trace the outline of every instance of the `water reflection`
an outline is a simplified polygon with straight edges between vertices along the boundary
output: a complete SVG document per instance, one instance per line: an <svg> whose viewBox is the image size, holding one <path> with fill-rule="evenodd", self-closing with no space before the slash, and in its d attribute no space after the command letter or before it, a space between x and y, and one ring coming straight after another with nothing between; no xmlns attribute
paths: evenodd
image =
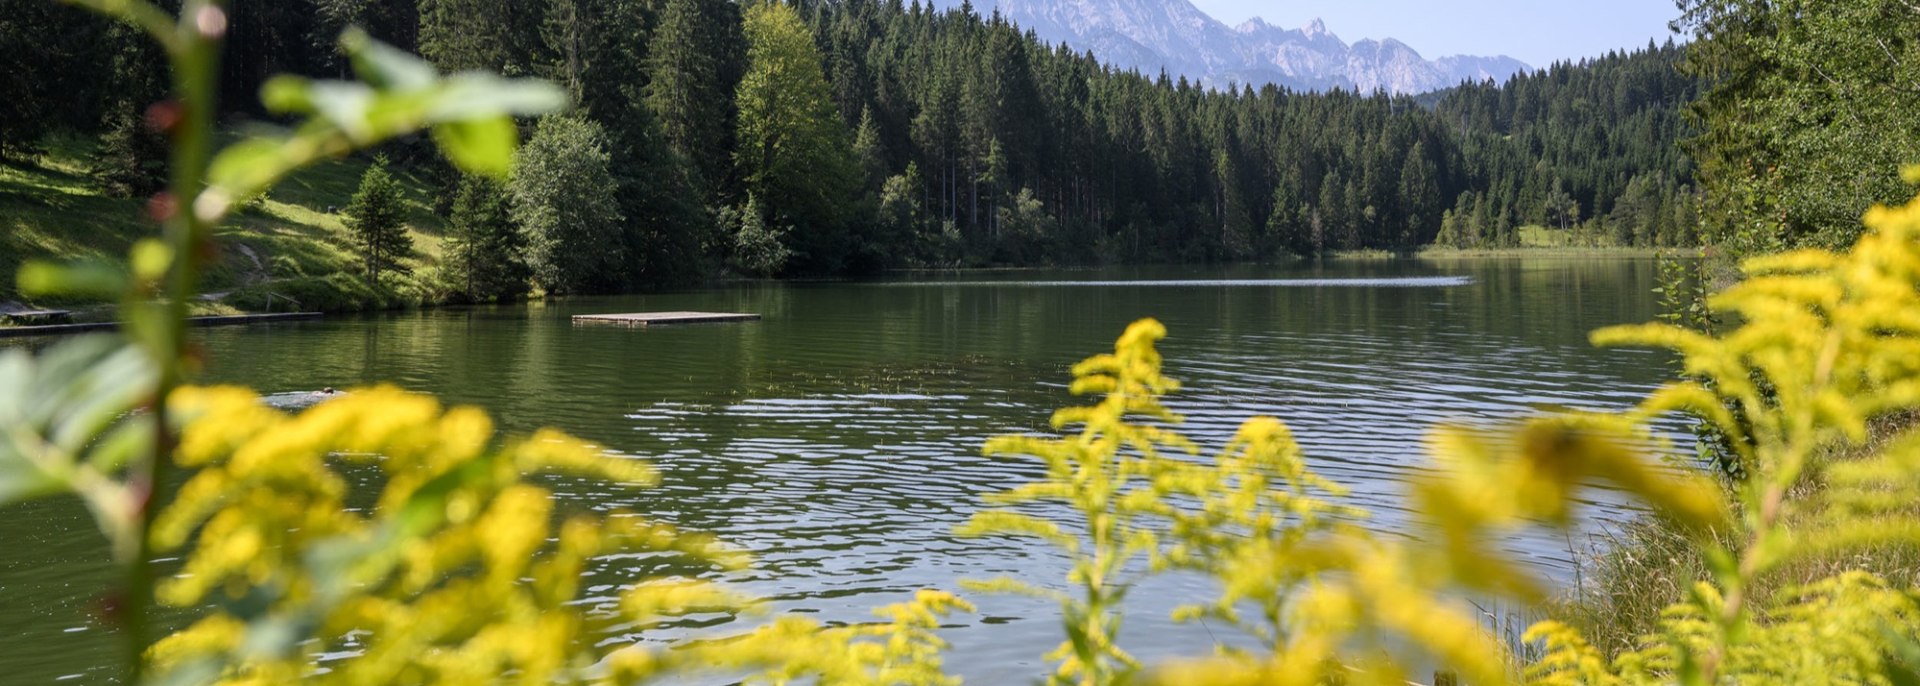
<svg viewBox="0 0 1920 686"><path fill-rule="evenodd" d="M1471 278L1462 276L1434 276L1428 277L1380 278L1240 279L1109 280L1058 280L1044 281L1020 280L954 281L908 281L873 284L882 287L1010 287L1014 288L1079 287L1160 288L1170 287L1193 288L1300 288L1304 287L1321 288L1353 287L1390 288L1454 287L1471 285Z"/></svg>
<svg viewBox="0 0 1920 686"><path fill-rule="evenodd" d="M1422 470L1421 436L1437 420L1490 421L1524 414L1544 405L1600 409L1626 406L1668 374L1667 358L1645 351L1596 351L1585 340L1594 327L1651 319L1656 270L1651 260L1507 259L1256 267L907 275L894 284L816 283L396 314L198 333L211 361L209 379L293 394L384 380L488 408L510 432L552 425L659 465L665 480L657 491L613 491L587 482L553 484L571 507L634 510L720 536L756 554L758 567L734 579L786 610L812 612L829 621L863 621L871 607L907 599L917 587L954 588L959 578L1011 574L1056 585L1066 567L1051 550L1006 541L958 539L949 531L981 505L978 496L1040 475L1037 463L979 456L981 442L998 432L1043 430L1051 410L1065 404L1068 366L1103 349L1134 318L1158 316L1172 332L1163 347L1169 371L1186 388L1168 404L1188 417L1184 429L1203 445L1218 446L1248 416L1271 413L1292 425L1317 471L1347 486L1381 531L1417 537L1400 498L1405 481ZM106 582L103 547L75 506L37 504L12 510L0 526L11 545L0 551L0 630L22 638L0 656L0 670L29 682L82 673L113 658L84 609ZM1051 605L1026 599L988 597L952 631L955 667L973 683L1025 682L1039 672L1039 655L1059 639ZM1210 594L1201 579L1168 576L1135 592L1126 634L1143 659L1204 652L1212 639L1203 627L1174 626L1164 618L1174 604ZM573 326L572 314L652 310L712 310L762 313L760 322L647 328ZM1538 534L1500 543L1555 575L1570 575L1566 539ZM590 588L605 598L644 572L623 559L598 563ZM1602 491L1589 508L1590 522L1622 514L1617 498ZM726 631L725 618L706 618L686 627L683 632Z"/></svg>

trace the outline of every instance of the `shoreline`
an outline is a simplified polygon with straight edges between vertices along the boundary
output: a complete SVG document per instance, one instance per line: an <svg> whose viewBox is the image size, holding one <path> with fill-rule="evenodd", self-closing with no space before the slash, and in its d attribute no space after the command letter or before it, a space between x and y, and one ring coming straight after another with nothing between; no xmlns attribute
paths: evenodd
<svg viewBox="0 0 1920 686"><path fill-rule="evenodd" d="M307 321L323 319L324 312L299 312L295 313L267 313L192 317L187 320L188 326L197 327L233 326L290 321ZM116 330L121 326L119 321L0 327L0 338L61 335L101 331Z"/></svg>
<svg viewBox="0 0 1920 686"><path fill-rule="evenodd" d="M1273 260L1203 264L1166 263L1162 264L955 267L906 267L883 270L886 275L986 273L1014 273L1048 271L1091 271L1110 268L1245 265L1288 265L1320 261L1343 262L1439 259L1504 259L1533 257L1554 258L1647 259L1665 255L1696 256L1702 248L1578 247L1530 247L1487 249L1461 249L1429 246L1410 252L1379 250L1336 251L1317 257L1291 257ZM435 309L469 306L476 303L442 301L438 302L406 302L387 307L367 307L295 313L240 312L193 317L193 326L225 326L321 318L325 314L342 314ZM117 320L107 320L62 324L21 326L0 325L0 338L67 334L118 328ZM843 281L848 279L791 278L779 279L721 277L707 281L694 289L746 285L761 286ZM519 302L546 299L534 295ZM93 304L111 311L109 303ZM688 290L681 288L662 292Z"/></svg>

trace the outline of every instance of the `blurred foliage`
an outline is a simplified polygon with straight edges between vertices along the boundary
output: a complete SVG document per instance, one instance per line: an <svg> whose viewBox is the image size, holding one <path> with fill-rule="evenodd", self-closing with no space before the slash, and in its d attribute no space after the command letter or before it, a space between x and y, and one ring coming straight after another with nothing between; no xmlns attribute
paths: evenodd
<svg viewBox="0 0 1920 686"><path fill-rule="evenodd" d="M1866 234L1845 254L1808 250L1748 260L1746 280L1706 300L1710 314L1739 324L1715 333L1666 323L1598 331L1596 344L1665 346L1681 354L1685 376L1626 413L1545 416L1490 426L1440 426L1427 441L1436 466L1416 482L1409 500L1429 529L1420 539L1378 539L1352 525L1361 513L1335 504L1341 488L1312 474L1287 427L1271 417L1248 420L1215 459L1201 459L1161 399L1179 386L1161 374L1159 322L1135 322L1108 353L1077 364L1071 391L1101 400L1055 413L1054 428L1080 427L1068 437L1012 436L990 440L987 452L1040 458L1047 476L997 494L960 532L1042 538L1070 560L1066 592L1011 578L978 585L1058 599L1064 633L1052 681L1064 684L1404 684L1416 665L1440 664L1472 683L1914 683L1920 650L1920 598L1860 569L1759 597L1760 580L1790 561L1868 546L1920 542L1920 430L1910 430L1861 460L1827 462L1826 449L1866 441L1870 420L1920 406L1920 203L1869 212ZM214 49L225 25L220 3L187 0L178 19L136 0L84 1L150 31L172 58L179 100L163 238L136 243L125 265L34 265L20 272L22 291L121 295L124 338L84 338L0 356L0 503L66 493L86 501L128 573L119 616L129 647L129 684L263 684L307 680L337 684L634 683L702 671L767 684L954 684L941 665L940 618L971 606L936 590L878 611L880 622L830 627L805 617L777 617L724 639L645 645L603 641L610 629L644 630L689 613L753 614L760 604L689 572L639 580L607 602L581 603L582 574L591 560L624 552L720 571L746 562L707 538L620 512L561 516L540 475L560 473L645 486L653 471L550 430L500 443L484 413L385 387L361 389L293 416L264 406L250 390L188 386L199 361L185 343L184 314L211 246L211 227L298 167L425 128L465 173L502 176L515 158L517 115L543 114L564 102L553 86L476 74L440 75L423 62L350 31L342 44L361 81L272 80L266 105L303 122L211 150ZM1572 625L1543 621L1524 640L1545 644L1544 658L1521 665L1464 598L1484 594L1539 602L1550 587L1496 544L1523 527L1570 528L1585 490L1601 481L1632 495L1691 537L1711 571L1636 649L1606 661ZM1252 636L1256 646L1148 671L1119 646L1125 596L1142 578L1176 569L1204 573L1219 583L1218 597L1176 610L1176 618L1221 620ZM1690 412L1726 435L1746 472L1732 490L1647 456L1653 418ZM203 611L189 627L155 643L147 640L155 601ZM383 489L370 505L354 500L343 471L377 471ZM770 40L792 49L794 18L759 6ZM176 551L185 557L179 573L156 580L153 559ZM1793 496L1810 481L1827 485L1803 500Z"/></svg>
<svg viewBox="0 0 1920 686"><path fill-rule="evenodd" d="M1124 682L1138 667L1116 644L1120 600L1133 582L1175 558L1201 562L1231 593L1252 581L1292 592L1279 603L1258 595L1226 598L1212 609L1226 616L1253 605L1274 610L1275 639L1262 651L1230 651L1209 660L1170 664L1145 676L1156 684L1406 683L1416 665L1437 664L1469 683L1623 684L1630 683L1912 683L1920 663L1920 590L1893 587L1870 570L1850 568L1806 584L1769 584L1772 574L1793 563L1920 541L1920 429L1909 428L1859 459L1832 460L1834 449L1868 442L1870 421L1920 408L1920 198L1903 206L1869 211L1864 236L1846 253L1805 250L1747 260L1744 280L1710 297L1695 317L1731 323L1721 331L1704 331L1684 321L1609 328L1593 334L1596 344L1664 347L1679 352L1684 376L1625 413L1562 413L1492 427L1442 426L1427 441L1437 467L1414 485L1411 501L1430 532L1415 540L1382 540L1313 518L1237 539L1240 550L1180 549L1192 532L1247 531L1238 521L1186 527L1184 517L1219 513L1218 484L1175 490L1165 486L1210 467L1166 455L1194 447L1164 425L1177 419L1157 399L1176 385L1162 377L1151 343L1165 332L1149 319L1130 328L1112 355L1093 358L1076 368L1075 392L1109 394L1100 406L1062 410L1054 424L1086 424L1078 438L998 438L988 450L1030 453L1048 462L1047 478L991 497L1000 505L1062 500L1074 516L991 509L964 530L1053 540L1075 563L1067 581L1079 594L1062 596L1067 637L1055 683ZM1643 502L1701 553L1707 572L1634 648L1607 659L1572 624L1538 622L1521 640L1545 651L1523 663L1487 629L1460 598L1490 595L1540 603L1550 590L1523 562L1499 553L1498 540L1527 527L1569 528L1586 489L1606 482ZM1678 411L1710 424L1737 457L1745 478L1720 483L1694 469L1660 464L1645 448L1658 443L1649 422ZM1286 471L1299 451L1277 421L1256 419L1241 430L1247 455L1295 456L1268 463ZM1284 512L1318 500L1293 500L1249 508L1246 512ZM1292 472L1297 484L1318 485L1304 472ZM991 588L1024 590L1004 579Z"/></svg>
<svg viewBox="0 0 1920 686"><path fill-rule="evenodd" d="M72 493L89 504L127 575L113 614L128 646L127 684L396 683L639 683L662 675L704 670L757 673L756 682L941 683L937 618L969 605L936 591L881 610L883 622L829 628L807 619L785 618L732 640L649 650L600 642L607 627L644 628L689 612L749 613L756 603L708 583L676 575L642 581L608 604L581 604L582 573L590 559L619 552L664 554L724 570L743 560L703 538L620 513L560 518L536 475L559 472L639 485L652 481L652 471L551 431L499 445L485 413L386 388L364 389L292 417L267 407L247 389L188 387L199 361L185 344L185 302L195 295L215 225L298 168L427 127L454 163L469 174L505 177L517 148L515 116L555 110L565 99L552 85L472 73L442 77L431 65L349 30L341 44L361 81L313 81L285 76L269 82L262 96L271 111L307 117L289 131L266 131L212 151L215 56L228 19L220 3L188 0L176 17L138 0L88 0L80 3L145 29L171 57L177 99L161 106L172 142L169 191L149 204L166 232L133 245L127 264L29 265L19 272L22 292L120 296L126 344L114 336L67 340L35 354L15 348L0 356L0 503ZM155 601L200 611L192 625L150 644ZM353 500L343 470L378 470L385 488L370 507ZM177 551L186 558L178 574L155 580L155 558ZM171 470L188 473L176 490Z"/></svg>
<svg viewBox="0 0 1920 686"><path fill-rule="evenodd" d="M1693 37L1680 67L1711 85L1688 107L1700 129L1685 148L1698 163L1705 225L1713 242L1741 256L1801 247L1845 248L1859 235L1858 217L1876 203L1899 203L1909 192L1897 173L1899 166L1920 159L1920 92L1913 87L1920 75L1920 43L1911 39L1920 28L1920 11L1904 0L1678 0L1677 31Z"/></svg>
<svg viewBox="0 0 1920 686"><path fill-rule="evenodd" d="M653 647L600 640L616 631L644 631L686 614L751 613L756 601L686 574L694 569L739 569L747 559L705 537L622 512L563 515L535 475L564 474L644 488L658 477L643 461L615 457L552 430L498 445L489 418L475 407L443 408L430 397L379 387L354 391L293 416L266 406L250 391L238 388L185 388L174 395L184 427L176 460L195 471L152 530L159 552L188 551L184 566L158 588L162 603L214 609L151 648L159 683L475 684L501 680L545 684L634 684L686 672L758 670L766 684L814 678L833 684L939 684L937 617L969 605L932 590L879 612L886 622L828 629L810 620L787 617L733 640ZM683 571L642 580L604 601L581 602L590 561L611 555ZM346 470L377 470L385 486L370 507L353 507Z"/></svg>
<svg viewBox="0 0 1920 686"><path fill-rule="evenodd" d="M524 478L554 471L644 487L657 477L641 462L605 457L598 449L549 431L494 449L492 422L474 407L443 410L433 399L383 387L356 391L292 417L268 407L247 390L186 388L172 398L184 426L175 460L195 472L157 519L152 533L158 552L190 551L179 573L158 587L162 603L219 608L154 646L150 657L166 678L201 684L214 674L224 683L285 683L306 677L324 654L353 654L350 659L332 659L316 681L341 684L476 683L510 672L539 683L567 683L599 657L585 638L615 622L644 627L674 614L738 607L742 602L708 583L667 581L638 583L605 607L576 602L588 559L614 553L669 553L719 567L738 567L742 558L717 548L707 539L623 513L557 518L551 493ZM339 471L362 465L379 471L385 486L371 508L350 508L348 482Z"/></svg>
<svg viewBox="0 0 1920 686"><path fill-rule="evenodd" d="M1154 344L1167 333L1157 321L1143 320L1129 327L1109 354L1089 358L1074 367L1073 393L1102 397L1096 405L1059 410L1051 419L1054 427L1081 426L1079 434L1061 438L1007 435L988 442L986 453L1028 455L1046 462L1047 478L986 497L997 508L979 512L959 531L964 535L1024 536L1042 539L1061 549L1073 563L1067 578L1079 595L1065 595L1009 577L972 584L979 589L1056 597L1061 603L1067 640L1049 657L1059 662L1054 684L1111 684L1140 669L1140 664L1117 645L1123 602L1131 587L1147 574L1174 568L1200 570L1224 581L1222 595L1212 602L1180 608L1182 619L1212 618L1240 628L1269 646L1283 646L1288 632L1282 617L1290 590L1308 580L1304 569L1287 563L1306 536L1331 525L1329 514L1346 511L1322 499L1344 491L1308 471L1288 429L1274 418L1257 418L1244 424L1217 459L1206 462L1189 459L1199 449L1180 434L1155 424L1179 421L1158 399L1179 386L1160 374L1161 359ZM1032 505L1060 502L1075 514L1069 522L1049 521ZM1250 604L1257 611L1249 617L1241 611Z"/></svg>

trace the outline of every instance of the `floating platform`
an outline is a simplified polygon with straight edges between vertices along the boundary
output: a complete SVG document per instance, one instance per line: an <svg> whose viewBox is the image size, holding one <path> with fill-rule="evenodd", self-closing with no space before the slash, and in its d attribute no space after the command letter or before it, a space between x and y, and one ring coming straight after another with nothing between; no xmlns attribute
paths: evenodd
<svg viewBox="0 0 1920 686"><path fill-rule="evenodd" d="M69 310L39 309L29 308L11 303L0 303L0 320L17 325L28 325L65 322L72 314Z"/></svg>
<svg viewBox="0 0 1920 686"><path fill-rule="evenodd" d="M301 312L297 313L283 313L190 317L186 323L193 327L227 326L289 321L313 320L322 318L323 314L319 312ZM118 329L119 322L84 323L0 327L0 338L45 335L59 335Z"/></svg>
<svg viewBox="0 0 1920 686"><path fill-rule="evenodd" d="M575 323L600 323L639 327L658 325L737 322L761 320L759 314L682 311L664 312L575 315L572 318Z"/></svg>

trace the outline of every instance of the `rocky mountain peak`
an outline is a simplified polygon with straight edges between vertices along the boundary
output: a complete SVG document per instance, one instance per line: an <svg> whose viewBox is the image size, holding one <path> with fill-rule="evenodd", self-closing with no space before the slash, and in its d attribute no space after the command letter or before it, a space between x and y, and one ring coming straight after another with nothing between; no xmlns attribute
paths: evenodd
<svg viewBox="0 0 1920 686"><path fill-rule="evenodd" d="M1333 36L1327 28L1323 20L1319 18L1314 18L1301 30L1307 39L1312 40L1325 36Z"/></svg>
<svg viewBox="0 0 1920 686"><path fill-rule="evenodd" d="M1365 91L1380 89L1399 94L1414 94L1454 86L1465 80L1501 80L1530 67L1510 57L1455 56L1429 62L1411 47L1395 39L1364 40L1349 46L1317 18L1298 30L1279 28L1257 16L1232 28L1199 10L1190 0L975 0L975 12L994 10L1049 42L1065 42L1077 50L1088 50L1105 62L1151 75L1164 70L1212 86L1271 83L1299 90L1355 89ZM955 7L963 0L934 0L943 7Z"/></svg>

